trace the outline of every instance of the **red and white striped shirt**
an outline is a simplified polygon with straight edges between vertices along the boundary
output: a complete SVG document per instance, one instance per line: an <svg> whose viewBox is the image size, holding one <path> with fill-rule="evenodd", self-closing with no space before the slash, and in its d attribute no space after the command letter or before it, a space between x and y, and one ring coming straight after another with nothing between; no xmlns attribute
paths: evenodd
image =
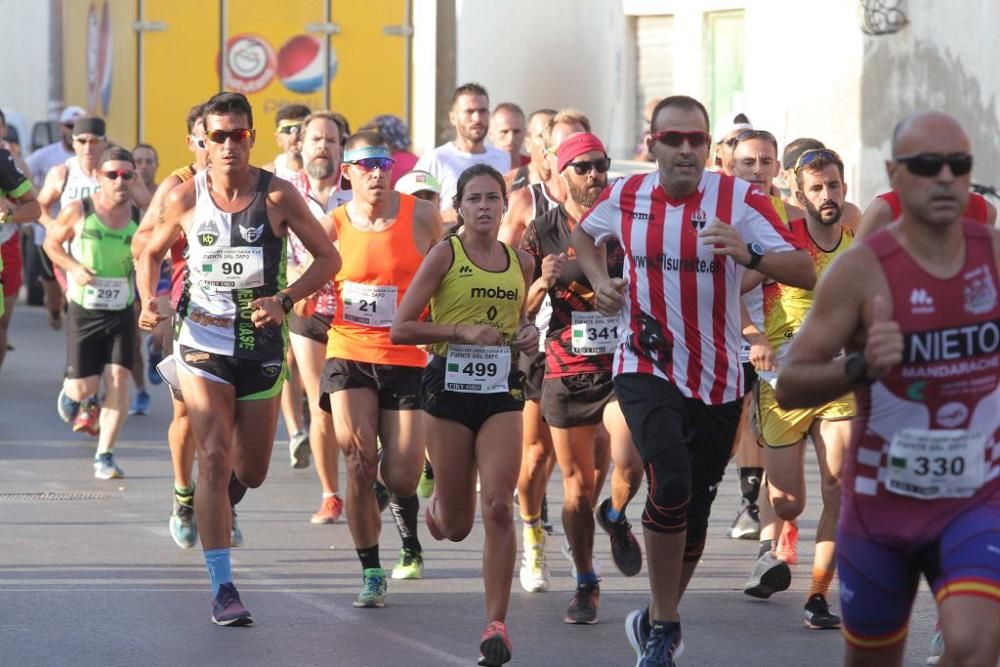
<svg viewBox="0 0 1000 667"><path fill-rule="evenodd" d="M766 195L747 182L705 170L695 193L681 199L670 198L659 183L658 172L621 179L610 185L579 224L599 244L614 236L625 249L624 277L628 281L627 296L621 317L628 325L615 354L614 374L643 373L660 377L676 385L683 395L713 405L739 400L744 389L740 362L741 322L739 306L741 279L744 268L729 257L713 255L697 233L716 218L735 226L745 240L762 245L766 253L798 250L797 243L783 224ZM641 312L656 319L672 347L672 356L660 367L644 355L638 355L628 341L641 335Z"/></svg>

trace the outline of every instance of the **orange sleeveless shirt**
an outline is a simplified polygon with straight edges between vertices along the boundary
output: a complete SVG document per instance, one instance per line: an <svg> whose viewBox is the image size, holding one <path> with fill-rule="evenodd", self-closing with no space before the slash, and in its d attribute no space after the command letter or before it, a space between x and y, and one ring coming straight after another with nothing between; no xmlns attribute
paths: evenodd
<svg viewBox="0 0 1000 667"><path fill-rule="evenodd" d="M336 315L328 334L327 357L368 363L424 368L428 355L415 346L391 344L389 336L389 325L395 312L423 259L413 241L413 214L415 197L399 193L399 209L394 224L384 231L361 231L355 228L348 217L346 204L336 208L332 213L342 259L342 267L335 277ZM388 297L392 287L396 288L395 300Z"/></svg>

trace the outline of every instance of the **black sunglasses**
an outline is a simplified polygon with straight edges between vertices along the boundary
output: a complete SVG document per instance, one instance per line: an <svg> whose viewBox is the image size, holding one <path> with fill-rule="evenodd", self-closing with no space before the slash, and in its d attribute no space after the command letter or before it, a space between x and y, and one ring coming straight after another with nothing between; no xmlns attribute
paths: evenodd
<svg viewBox="0 0 1000 667"><path fill-rule="evenodd" d="M110 180L116 180L120 178L124 181L131 181L135 175L135 172L131 170L108 170L103 172L103 175Z"/></svg>
<svg viewBox="0 0 1000 667"><path fill-rule="evenodd" d="M698 148L710 144L712 137L708 132L698 131L685 132L668 130L652 133L650 136L652 140L660 142L670 147L675 148L681 147L686 140L691 148Z"/></svg>
<svg viewBox="0 0 1000 667"><path fill-rule="evenodd" d="M601 174L605 173L609 170L611 162L610 158L607 157L595 160L572 162L566 166L572 167L576 174L581 176L589 173L592 169Z"/></svg>
<svg viewBox="0 0 1000 667"><path fill-rule="evenodd" d="M252 134L252 130L245 128L240 128L229 131L219 130L214 130L206 132L205 136L214 143L221 144L225 143L228 138L237 143L242 143L248 140Z"/></svg>
<svg viewBox="0 0 1000 667"><path fill-rule="evenodd" d="M964 176L971 172L973 164L973 155L966 153L955 153L946 155L935 153L920 153L912 156L898 157L893 158L896 162L904 164L910 173L923 177L932 177L938 175L946 163L954 176Z"/></svg>

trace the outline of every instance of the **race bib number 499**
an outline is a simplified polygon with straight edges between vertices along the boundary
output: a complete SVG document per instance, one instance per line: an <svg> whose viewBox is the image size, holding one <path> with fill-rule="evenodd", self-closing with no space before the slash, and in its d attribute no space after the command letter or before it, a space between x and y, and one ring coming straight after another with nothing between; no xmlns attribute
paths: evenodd
<svg viewBox="0 0 1000 667"><path fill-rule="evenodd" d="M888 465L885 486L891 492L920 499L963 498L973 496L985 482L985 448L987 443L985 435L964 430L939 430L903 429L895 435L890 445Z"/></svg>
<svg viewBox="0 0 1000 667"><path fill-rule="evenodd" d="M511 367L511 355L510 348L506 346L483 346L450 344L446 364L445 389L449 391L483 394L492 393L504 393L509 391L508 379Z"/></svg>
<svg viewBox="0 0 1000 667"><path fill-rule="evenodd" d="M573 353L582 356L592 356L613 353L619 340L619 318L615 316L605 316L598 312L589 312L573 311L572 316L572 334L571 345Z"/></svg>
<svg viewBox="0 0 1000 667"><path fill-rule="evenodd" d="M390 327L395 316L398 290L397 286L370 285L345 281L342 288L342 295L344 308L343 317L345 321L372 327L386 328Z"/></svg>

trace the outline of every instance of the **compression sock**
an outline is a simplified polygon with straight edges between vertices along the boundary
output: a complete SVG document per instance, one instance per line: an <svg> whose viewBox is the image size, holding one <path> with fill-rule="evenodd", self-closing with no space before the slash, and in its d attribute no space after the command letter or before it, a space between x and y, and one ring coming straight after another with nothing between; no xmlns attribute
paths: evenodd
<svg viewBox="0 0 1000 667"><path fill-rule="evenodd" d="M363 569L365 570L372 569L381 569L381 566L379 552L379 545L375 544L374 546L356 550Z"/></svg>
<svg viewBox="0 0 1000 667"><path fill-rule="evenodd" d="M762 478L764 470L759 467L742 467L739 469L740 489L742 498L749 504L757 505Z"/></svg>
<svg viewBox="0 0 1000 667"><path fill-rule="evenodd" d="M392 514L404 548L416 553L422 553L422 548L417 535L417 519L419 508L419 501L416 495L402 497L395 494L391 496L389 507Z"/></svg>
<svg viewBox="0 0 1000 667"><path fill-rule="evenodd" d="M232 582L231 564L230 557L230 549L228 548L209 549L204 551L204 556L211 582L213 599L217 594L219 589L222 584Z"/></svg>

